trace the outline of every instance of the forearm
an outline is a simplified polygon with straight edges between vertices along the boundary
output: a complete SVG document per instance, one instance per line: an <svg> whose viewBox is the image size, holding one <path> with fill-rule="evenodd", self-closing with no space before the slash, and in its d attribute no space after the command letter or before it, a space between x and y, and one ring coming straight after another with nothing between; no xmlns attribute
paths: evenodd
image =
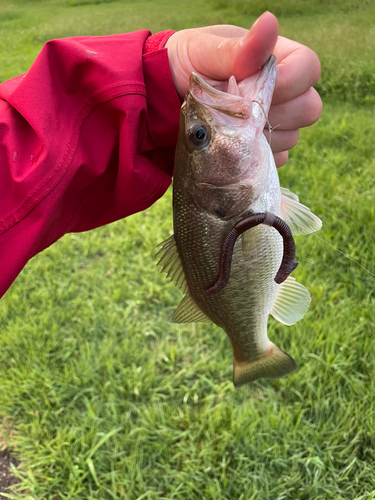
<svg viewBox="0 0 375 500"><path fill-rule="evenodd" d="M3 83L0 88L0 250L3 261L0 271L0 297L4 293L29 259L68 232L88 230L124 217L148 207L164 193L170 183L178 126L179 100L171 78L166 50L153 47L145 54L145 41L149 35L148 30L133 33L104 37L86 37L65 39L48 42L27 74Z"/></svg>

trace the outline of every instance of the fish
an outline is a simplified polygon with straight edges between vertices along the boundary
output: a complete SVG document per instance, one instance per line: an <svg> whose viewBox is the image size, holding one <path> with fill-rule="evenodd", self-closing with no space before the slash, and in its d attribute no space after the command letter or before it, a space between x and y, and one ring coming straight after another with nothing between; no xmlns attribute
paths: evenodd
<svg viewBox="0 0 375 500"><path fill-rule="evenodd" d="M267 326L269 314L285 325L292 325L301 319L308 309L311 301L309 291L290 275L296 265L294 261L294 236L318 231L322 226L321 220L299 201L298 196L285 188L281 188L272 152L264 133L275 85L277 64L272 54L259 73L239 82L233 76L226 82L208 81L200 75L192 73L189 82L189 90L181 107L173 183L173 218L174 234L162 243L157 255L161 269L185 294L171 320L176 323L212 322L223 329L229 337L233 350L233 384L238 387L261 378L280 378L294 371L298 367L293 358L268 339Z"/></svg>

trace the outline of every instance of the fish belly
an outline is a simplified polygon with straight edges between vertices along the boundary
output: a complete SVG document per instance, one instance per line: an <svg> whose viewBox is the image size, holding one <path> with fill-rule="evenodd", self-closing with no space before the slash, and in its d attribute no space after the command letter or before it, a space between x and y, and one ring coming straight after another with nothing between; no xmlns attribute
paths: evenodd
<svg viewBox="0 0 375 500"><path fill-rule="evenodd" d="M175 219L175 239L185 273L189 290L195 301L205 314L216 324L224 329L230 338L236 358L240 361L249 361L258 359L268 348L267 325L268 315L274 301L278 287L274 279L282 258L283 239L275 229L264 226L259 226L248 231L238 239L235 245L232 261L230 278L224 289L211 295L205 294L205 290L215 282L218 276L221 250L224 239L232 224L226 226L220 221L213 221L208 215L195 213L192 208L183 212L183 217L179 217L177 212Z"/></svg>
<svg viewBox="0 0 375 500"><path fill-rule="evenodd" d="M282 239L275 229L264 226L258 226L245 233L236 243L233 257L230 277L227 285L223 290L221 301L220 308L217 312L225 330L231 340L235 358L239 362L252 362L257 360L267 351L269 344L267 333L267 326L268 316L275 299L278 285L274 282L274 278L281 262L282 256Z"/></svg>

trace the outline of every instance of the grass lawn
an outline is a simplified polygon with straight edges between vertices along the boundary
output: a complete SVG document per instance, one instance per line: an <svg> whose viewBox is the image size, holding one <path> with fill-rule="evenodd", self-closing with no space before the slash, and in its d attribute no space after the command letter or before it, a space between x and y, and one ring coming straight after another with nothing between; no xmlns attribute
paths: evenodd
<svg viewBox="0 0 375 500"><path fill-rule="evenodd" d="M69 234L30 262L0 302L0 450L4 444L21 462L16 472L23 493L10 493L6 498L34 500L152 499L241 500L375 500L375 340L374 331L375 235L375 65L375 8L371 0L244 0L178 1L22 0L0 1L0 80L25 72L47 39L67 36L111 34L149 27L152 31L219 23L234 23L249 27L258 14L268 9L279 15L281 33L314 47L322 60L323 74L319 87L326 105L320 122L304 132L287 165L280 170L281 182L324 220L321 233L296 238L298 267L293 275L311 291L312 305L303 320L289 328L270 319L269 337L297 360L300 369L281 381L261 380L237 390L232 386L232 350L224 332L211 324L174 325L169 320L182 295L159 274L154 257L156 245L172 233L170 191L146 212L84 234Z"/></svg>

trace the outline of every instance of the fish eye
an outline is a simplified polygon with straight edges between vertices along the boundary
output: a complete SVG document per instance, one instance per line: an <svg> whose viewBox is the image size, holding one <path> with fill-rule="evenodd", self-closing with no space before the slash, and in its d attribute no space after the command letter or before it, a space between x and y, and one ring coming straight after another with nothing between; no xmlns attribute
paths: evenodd
<svg viewBox="0 0 375 500"><path fill-rule="evenodd" d="M205 124L197 123L191 127L188 131L188 135L191 142L196 148L201 149L208 145L210 138L210 133L208 128Z"/></svg>
<svg viewBox="0 0 375 500"><path fill-rule="evenodd" d="M195 134L195 138L199 141L203 141L205 139L206 135L206 131L203 127L199 127L196 131Z"/></svg>

